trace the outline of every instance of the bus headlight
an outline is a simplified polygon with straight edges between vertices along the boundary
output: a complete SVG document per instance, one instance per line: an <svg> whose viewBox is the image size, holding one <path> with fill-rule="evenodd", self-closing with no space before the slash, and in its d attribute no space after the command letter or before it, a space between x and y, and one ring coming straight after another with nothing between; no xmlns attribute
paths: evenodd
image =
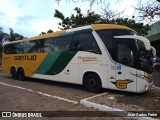
<svg viewBox="0 0 160 120"><path fill-rule="evenodd" d="M150 83L152 83L153 80L145 76L144 77L143 79Z"/></svg>
<svg viewBox="0 0 160 120"><path fill-rule="evenodd" d="M151 74L149 74L145 72L144 75L144 80L145 80L150 83L152 83L153 79L153 75Z"/></svg>

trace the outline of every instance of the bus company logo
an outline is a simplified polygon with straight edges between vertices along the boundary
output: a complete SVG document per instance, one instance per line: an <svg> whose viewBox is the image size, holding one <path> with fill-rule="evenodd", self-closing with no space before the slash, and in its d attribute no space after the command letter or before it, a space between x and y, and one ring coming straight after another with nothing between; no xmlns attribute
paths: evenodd
<svg viewBox="0 0 160 120"><path fill-rule="evenodd" d="M34 61L38 58L37 57L36 55L18 55L20 56L16 56L15 55L14 60L25 60Z"/></svg>
<svg viewBox="0 0 160 120"><path fill-rule="evenodd" d="M89 57L84 57L78 56L78 59L82 61L83 62L94 62L98 61L97 58L98 57L93 57L87 56Z"/></svg>
<svg viewBox="0 0 160 120"><path fill-rule="evenodd" d="M125 80L118 80L115 82L111 82L116 85L117 88L122 89L126 89L127 88L127 84L131 83L132 82L134 81L127 79Z"/></svg>
<svg viewBox="0 0 160 120"><path fill-rule="evenodd" d="M2 117L11 117L11 112L2 112Z"/></svg>

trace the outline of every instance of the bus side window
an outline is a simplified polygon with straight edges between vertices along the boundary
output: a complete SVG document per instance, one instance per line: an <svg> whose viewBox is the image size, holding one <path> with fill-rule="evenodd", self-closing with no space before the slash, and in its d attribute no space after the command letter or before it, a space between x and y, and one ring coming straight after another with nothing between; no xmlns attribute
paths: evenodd
<svg viewBox="0 0 160 120"><path fill-rule="evenodd" d="M24 43L22 42L23 43L19 43L13 44L14 48L13 46L14 51L16 54L20 54L24 53Z"/></svg>
<svg viewBox="0 0 160 120"><path fill-rule="evenodd" d="M16 54L16 51L15 44L11 44L10 46L9 44L9 54Z"/></svg>
<svg viewBox="0 0 160 120"><path fill-rule="evenodd" d="M84 51L96 53L100 54L101 53L97 43L94 37L91 32L84 32L82 33L78 33L74 35L73 43L72 48L73 51Z"/></svg>
<svg viewBox="0 0 160 120"><path fill-rule="evenodd" d="M36 43L33 41L27 41L29 42L25 42L24 45L24 53L33 53L34 51L34 47Z"/></svg>
<svg viewBox="0 0 160 120"><path fill-rule="evenodd" d="M44 43L44 41L42 40L33 40L35 41L31 41L27 42L25 50L26 53L37 53L41 52L41 49Z"/></svg>
<svg viewBox="0 0 160 120"><path fill-rule="evenodd" d="M68 35L66 36L58 37L54 39L54 48L55 52L64 52L71 51L72 35Z"/></svg>
<svg viewBox="0 0 160 120"><path fill-rule="evenodd" d="M115 50L113 36L114 30L98 30L96 31L99 36L105 45L105 46L110 54L110 55L114 61L116 59L115 56L116 58L115 53L116 51Z"/></svg>
<svg viewBox="0 0 160 120"><path fill-rule="evenodd" d="M9 50L9 45L5 45L4 48L4 52L5 54L9 54L10 53Z"/></svg>
<svg viewBox="0 0 160 120"><path fill-rule="evenodd" d="M45 41L43 48L43 51L46 52L54 52L55 50L54 51L53 40L55 38L47 38Z"/></svg>

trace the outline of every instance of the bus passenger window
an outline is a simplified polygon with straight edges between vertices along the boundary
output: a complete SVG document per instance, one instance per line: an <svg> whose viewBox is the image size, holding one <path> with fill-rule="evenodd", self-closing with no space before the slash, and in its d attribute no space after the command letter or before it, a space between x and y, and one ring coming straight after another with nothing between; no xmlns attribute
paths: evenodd
<svg viewBox="0 0 160 120"><path fill-rule="evenodd" d="M54 38L47 38L45 41L45 42L42 49L43 49L43 52L54 52L54 48L53 43Z"/></svg>
<svg viewBox="0 0 160 120"><path fill-rule="evenodd" d="M71 48L72 36L70 35L66 36L64 36L54 39L54 43L52 44L54 44L54 48L55 52L64 52L71 51Z"/></svg>
<svg viewBox="0 0 160 120"><path fill-rule="evenodd" d="M16 54L20 54L24 53L24 43L22 41L21 43L13 44L14 46L14 51Z"/></svg>
<svg viewBox="0 0 160 120"><path fill-rule="evenodd" d="M73 43L72 46L72 50L75 51L84 51L96 53L100 53L100 50L94 37L91 32L85 32L83 33L78 33L74 35Z"/></svg>

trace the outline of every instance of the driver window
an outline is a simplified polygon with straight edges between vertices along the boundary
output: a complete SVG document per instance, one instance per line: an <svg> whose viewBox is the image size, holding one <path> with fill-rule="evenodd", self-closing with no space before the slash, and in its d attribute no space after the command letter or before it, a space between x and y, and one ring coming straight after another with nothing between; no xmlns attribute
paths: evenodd
<svg viewBox="0 0 160 120"><path fill-rule="evenodd" d="M133 67L135 65L134 56L135 58L133 50L130 44L123 42L125 43L118 43L118 57L117 55L118 62L123 64L129 66Z"/></svg>

